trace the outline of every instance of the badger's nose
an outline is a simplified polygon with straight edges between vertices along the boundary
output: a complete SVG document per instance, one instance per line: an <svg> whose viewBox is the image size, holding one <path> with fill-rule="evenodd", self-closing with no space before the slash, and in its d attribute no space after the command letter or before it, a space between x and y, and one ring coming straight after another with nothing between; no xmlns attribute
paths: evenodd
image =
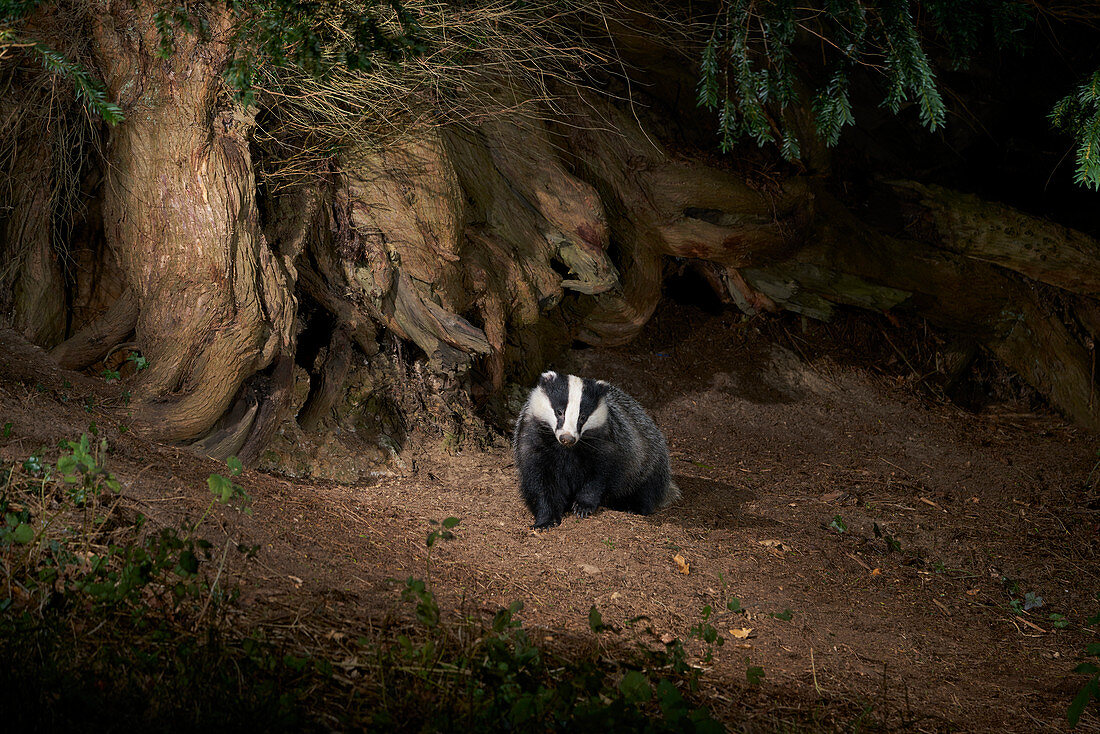
<svg viewBox="0 0 1100 734"><path fill-rule="evenodd" d="M562 432L558 437L559 442L564 446L569 447L576 443L576 438L573 434L566 432Z"/></svg>

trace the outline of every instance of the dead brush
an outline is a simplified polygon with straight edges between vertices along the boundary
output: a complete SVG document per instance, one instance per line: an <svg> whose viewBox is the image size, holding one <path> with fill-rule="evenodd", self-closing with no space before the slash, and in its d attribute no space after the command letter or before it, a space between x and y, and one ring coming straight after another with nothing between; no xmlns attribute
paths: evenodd
<svg viewBox="0 0 1100 734"><path fill-rule="evenodd" d="M407 3L406 8L417 16L424 52L396 63L381 58L371 71L352 71L340 63L335 50L328 50L321 64L325 73L315 74L293 65L263 65L257 77L259 112L256 139L263 151L263 175L272 191L314 178L337 153L351 149L374 152L438 126L472 123L503 114L535 117L554 107L554 85L584 86L595 67L607 67L613 60L612 51L599 47L577 29L603 25L604 3L565 2L550 7L496 1L458 6L430 0ZM339 38L343 31L335 19L326 22L325 36Z"/></svg>

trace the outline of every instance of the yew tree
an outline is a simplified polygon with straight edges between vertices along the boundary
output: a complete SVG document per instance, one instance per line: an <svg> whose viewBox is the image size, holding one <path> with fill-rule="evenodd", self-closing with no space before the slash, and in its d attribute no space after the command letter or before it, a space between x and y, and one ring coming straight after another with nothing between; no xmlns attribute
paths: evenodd
<svg viewBox="0 0 1100 734"><path fill-rule="evenodd" d="M113 358L131 354L130 403L118 409L145 435L255 462L275 440L296 442L339 425L358 429L356 450L396 448L409 424L428 414L462 431L476 411L506 411L509 383L526 380L575 340L599 346L629 342L655 312L668 272L690 268L722 299L750 314L789 310L824 321L843 308L915 313L943 333L946 357L967 360L980 350L1002 361L1080 425L1100 430L1095 364L1100 272L1095 218L1063 208L1036 212L1023 196L1004 204L986 197L998 172L968 170L967 155L987 121L1003 114L1033 115L1042 135L1063 145L1051 165L1068 202L1092 202L1100 180L1100 67L1091 32L1100 15L1011 1L639 2L195 2L26 0L0 4L0 52L2 153L0 306L8 324L66 368L98 371ZM1017 87L1040 99L1024 111L1012 111L1010 74L1031 69ZM1076 166L1054 168L1065 151Z"/></svg>

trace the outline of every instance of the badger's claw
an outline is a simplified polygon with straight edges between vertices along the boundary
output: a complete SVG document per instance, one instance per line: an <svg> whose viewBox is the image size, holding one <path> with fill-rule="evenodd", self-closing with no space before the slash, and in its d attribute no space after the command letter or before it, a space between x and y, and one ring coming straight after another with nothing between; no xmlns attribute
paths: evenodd
<svg viewBox="0 0 1100 734"><path fill-rule="evenodd" d="M593 506L589 505L583 505L578 503L573 506L572 511L575 516L579 518L587 518L597 509Z"/></svg>
<svg viewBox="0 0 1100 734"><path fill-rule="evenodd" d="M537 531L544 530L559 525L561 522L561 518L548 518L531 525L530 529Z"/></svg>

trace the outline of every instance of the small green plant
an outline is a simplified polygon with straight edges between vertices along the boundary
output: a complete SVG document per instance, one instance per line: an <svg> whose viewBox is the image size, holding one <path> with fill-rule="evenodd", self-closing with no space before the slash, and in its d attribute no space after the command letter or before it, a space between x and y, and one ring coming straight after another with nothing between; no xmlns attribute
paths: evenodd
<svg viewBox="0 0 1100 734"><path fill-rule="evenodd" d="M118 381L122 378L119 370L105 369L101 371L101 374L105 379L108 384L112 382Z"/></svg>
<svg viewBox="0 0 1100 734"><path fill-rule="evenodd" d="M843 534L848 530L847 525L840 515L836 514L833 519L828 528L835 530L839 534Z"/></svg>
<svg viewBox="0 0 1100 734"><path fill-rule="evenodd" d="M9 421L5 423L0 431L0 437L5 439L9 438L12 434L13 430L13 423Z"/></svg>
<svg viewBox="0 0 1100 734"><path fill-rule="evenodd" d="M64 482L70 486L69 495L78 507L82 507L91 498L97 498L104 488L116 493L120 491L120 484L104 466L108 447L106 439L93 446L84 432L78 441L64 441L69 450L58 457L56 468Z"/></svg>
<svg viewBox="0 0 1100 734"><path fill-rule="evenodd" d="M437 628L440 618L440 611L434 595L424 581L410 577L405 581L405 588L402 592L403 600L416 602L415 612L417 620L427 628L432 629Z"/></svg>
<svg viewBox="0 0 1100 734"><path fill-rule="evenodd" d="M708 663L713 661L716 650L723 645L725 641L718 631L709 621L714 609L709 605L705 605L701 611L702 621L689 629L689 636L702 641L705 645L703 660Z"/></svg>
<svg viewBox="0 0 1100 734"><path fill-rule="evenodd" d="M601 541L609 550L614 550L615 544L613 540L609 538L606 538Z"/></svg>
<svg viewBox="0 0 1100 734"><path fill-rule="evenodd" d="M876 521L873 525L873 530L875 537L883 539L886 545L886 552L900 552L902 548L901 544L890 533L884 533ZM940 573L944 567L941 562L937 562L935 570Z"/></svg>
<svg viewBox="0 0 1100 734"><path fill-rule="evenodd" d="M441 522L433 520L428 521L434 526L437 526L428 533L426 541L427 552L425 560L426 570L426 576L429 582L431 578L431 549L439 540L452 541L456 537L452 530L460 524L461 520L452 516L446 518Z"/></svg>
<svg viewBox="0 0 1100 734"><path fill-rule="evenodd" d="M524 607L519 601L497 611L488 624L471 615L457 629L437 617L438 605L429 587L416 579L407 580L404 597L414 605L426 637L413 632L400 636L394 646L379 650L381 667L386 671L384 706L374 714L375 727L392 728L398 720L409 724L409 712L414 714L418 730L446 730L459 715L469 730L582 730L719 733L723 730L705 708L692 708L681 689L692 689L699 671L688 664L680 642L669 643L664 652L640 651L637 657L612 663L601 657L562 657L541 651L532 641L516 615ZM589 626L598 634L617 632L593 606L589 613ZM407 700L412 708L401 706Z"/></svg>
<svg viewBox="0 0 1100 734"><path fill-rule="evenodd" d="M588 623L592 632L599 634L607 630L613 629L610 625L604 623L602 615L595 605L591 605L588 617Z"/></svg>
<svg viewBox="0 0 1100 734"><path fill-rule="evenodd" d="M750 664L749 658L746 658L746 678L749 685L758 686L762 681L765 676L765 670L760 666L754 666Z"/></svg>
<svg viewBox="0 0 1100 734"><path fill-rule="evenodd" d="M1048 620L1055 629L1064 629L1069 626L1069 622L1063 615L1056 613L1049 613Z"/></svg>
<svg viewBox="0 0 1100 734"><path fill-rule="evenodd" d="M131 362L135 367L137 371L145 370L149 365L148 360L143 355L136 353L132 353L127 357L127 361Z"/></svg>
<svg viewBox="0 0 1100 734"><path fill-rule="evenodd" d="M1030 591L1025 594L1023 605L1024 611L1029 611L1043 606L1044 602L1041 596L1039 596L1036 592Z"/></svg>
<svg viewBox="0 0 1100 734"><path fill-rule="evenodd" d="M744 613L745 611L741 604L740 599L736 597L732 597L726 604L728 610L735 613Z"/></svg>
<svg viewBox="0 0 1100 734"><path fill-rule="evenodd" d="M252 498L242 487L223 475L216 473L211 473L208 478L207 482L209 490L215 497L198 523L199 525L213 506L214 502L229 504L235 501L241 511L248 515L252 514L251 506ZM230 470L231 477L239 476L243 470L243 465L236 456L230 456L227 460L227 464Z"/></svg>
<svg viewBox="0 0 1100 734"><path fill-rule="evenodd" d="M787 607L783 612L775 613L769 613L769 616L782 621L790 621L793 617L793 611Z"/></svg>
<svg viewBox="0 0 1100 734"><path fill-rule="evenodd" d="M1071 727L1076 728L1085 707L1093 700L1100 700L1100 666L1092 662L1083 662L1074 669L1075 673L1089 676L1085 683L1067 709L1067 718ZM1086 649L1086 656L1100 658L1100 643L1091 643Z"/></svg>
<svg viewBox="0 0 1100 734"><path fill-rule="evenodd" d="M1025 594L1023 599L1013 598L1008 603L1009 608L1016 614L1021 614L1043 606L1044 602L1042 598L1036 592L1030 591ZM1012 585L1015 589L1015 584Z"/></svg>

